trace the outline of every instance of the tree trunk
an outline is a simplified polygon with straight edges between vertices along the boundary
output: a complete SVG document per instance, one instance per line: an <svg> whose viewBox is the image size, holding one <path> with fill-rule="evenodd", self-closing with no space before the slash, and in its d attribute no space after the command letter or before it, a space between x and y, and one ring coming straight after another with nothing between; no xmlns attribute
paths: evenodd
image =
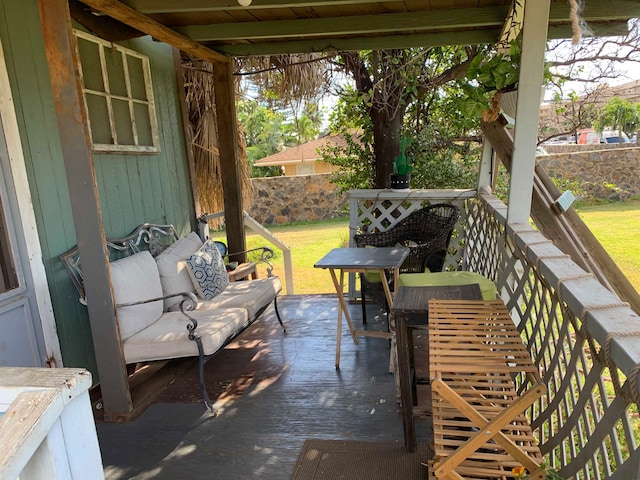
<svg viewBox="0 0 640 480"><path fill-rule="evenodd" d="M375 175L374 188L379 189L389 188L390 176L393 171L393 163L394 157L398 155L400 150L400 135L404 113L404 109L397 109L399 110L393 118L389 119L387 111L374 111L371 116L373 124L375 165Z"/></svg>

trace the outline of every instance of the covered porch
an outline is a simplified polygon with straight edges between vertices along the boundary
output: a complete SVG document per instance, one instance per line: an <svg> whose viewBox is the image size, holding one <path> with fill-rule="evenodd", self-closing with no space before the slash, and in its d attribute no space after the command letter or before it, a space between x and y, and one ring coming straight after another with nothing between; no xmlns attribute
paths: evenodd
<svg viewBox="0 0 640 480"><path fill-rule="evenodd" d="M182 473L194 478L207 478L211 471L220 472L220 478L289 478L304 441L308 438L375 442L388 441L402 443L403 433L393 376L388 373L389 344L385 339L365 338L357 345L344 340L341 369L334 370L337 299L330 295L282 296L282 316L288 320L288 335L282 335L272 311L223 351L210 367L214 402L222 413L218 419L208 419L201 404L171 403L179 399L180 385L174 385L135 422L124 424L97 424L107 478L174 478ZM549 393L527 411L546 462L564 478L635 478L638 474L638 375L640 367L638 317L629 306L530 226L506 223L506 207L492 195L460 191L452 201L462 206L465 211L449 258L464 262L467 268L494 280L547 386ZM377 306L368 305L369 328L386 329L386 315ZM417 441L429 444L431 433L428 420L417 425ZM362 320L358 302L348 305L356 324ZM418 357L418 368L425 368L424 358Z"/></svg>
<svg viewBox="0 0 640 480"><path fill-rule="evenodd" d="M464 209L450 263L494 280L550 391L528 414L549 464L565 478L636 478L640 471L636 432L640 356L638 318L628 304L632 299L614 293L584 267L529 225L534 185L534 157L538 94L519 96L518 131L509 156L501 142L487 142L478 186L491 186L497 155L512 157L510 206L506 206L484 189L443 194ZM388 372L388 342L370 338L358 345L346 343L341 371L334 370L336 297L283 297L283 313L290 333L283 337L270 312L209 364L220 383L212 387L221 416L209 420L201 403L158 401L133 423L97 425L107 478L288 478L304 439L317 438L402 441L402 429L392 376ZM380 48L437 45L497 41L505 25L511 25L509 1L471 2L430 2L429 11L414 14L423 2L307 2L298 10L289 2L257 0L247 12L231 0L220 7L196 0L180 20L172 2L82 0L99 12L94 31L110 31L101 21L115 19L193 55L215 62L227 226L233 250L244 250L244 220L238 174L232 72L228 55L349 48ZM96 360L107 411L129 413L134 407L119 338L109 267L102 246L107 234L99 188L109 175L97 179L92 148L87 134L67 1L39 0L40 7L63 160L73 218L66 219L76 230L71 243L78 243L88 274L88 315L94 341ZM564 1L527 1L521 92L540 92L545 38L570 35L570 9ZM587 20L604 32L619 31L638 8L636 2L619 1L621 14L612 15L609 2L590 0ZM193 226L200 211L196 191L175 216L184 232ZM188 23L203 10L212 18L223 16L207 28ZM123 229L150 218L126 218ZM427 425L418 431L420 442L430 439ZM77 298L68 298L60 304L77 306ZM378 315L377 328L385 328L385 318ZM555 198L542 205L549 213ZM356 322L360 306L353 305ZM69 284L67 278L50 284ZM191 158L179 163L192 167Z"/></svg>

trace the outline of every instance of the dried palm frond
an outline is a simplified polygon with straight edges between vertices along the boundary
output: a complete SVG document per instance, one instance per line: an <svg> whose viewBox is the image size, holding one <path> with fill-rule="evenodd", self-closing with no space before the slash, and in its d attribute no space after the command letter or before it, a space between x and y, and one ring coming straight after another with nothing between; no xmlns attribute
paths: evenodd
<svg viewBox="0 0 640 480"><path fill-rule="evenodd" d="M272 91L281 99L286 102L293 100L299 101L317 98L320 94L328 89L331 83L331 76L328 64L329 57L318 54L296 54L259 57L236 58L236 70L243 73L240 75L251 75L251 81L266 90Z"/></svg>
<svg viewBox="0 0 640 480"><path fill-rule="evenodd" d="M191 131L193 156L195 164L196 180L201 206L203 212L217 212L224 209L223 190L220 161L217 122L215 110L213 67L209 62L188 59L183 61L185 80L185 90L188 119ZM240 175L244 209L248 209L251 199L251 187L249 167L246 155L246 148L242 129L238 127L237 141L238 145L238 174Z"/></svg>

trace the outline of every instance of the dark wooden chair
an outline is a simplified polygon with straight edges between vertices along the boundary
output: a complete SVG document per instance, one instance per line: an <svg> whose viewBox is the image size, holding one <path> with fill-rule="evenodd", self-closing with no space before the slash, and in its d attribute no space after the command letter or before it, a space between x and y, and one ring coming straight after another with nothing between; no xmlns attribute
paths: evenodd
<svg viewBox="0 0 640 480"><path fill-rule="evenodd" d="M460 214L458 206L440 203L430 205L415 211L389 229L381 232L357 234L353 236L357 247L387 247L399 245L408 247L411 251L400 269L400 273L412 273L423 272L427 269L433 272L442 271L452 233ZM363 321L366 324L366 295L389 310L379 278L360 274Z"/></svg>

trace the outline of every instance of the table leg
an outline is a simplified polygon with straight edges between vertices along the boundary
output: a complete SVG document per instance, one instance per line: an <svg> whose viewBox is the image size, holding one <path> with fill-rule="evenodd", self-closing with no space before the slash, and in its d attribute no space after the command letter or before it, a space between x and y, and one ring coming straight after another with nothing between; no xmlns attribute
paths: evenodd
<svg viewBox="0 0 640 480"><path fill-rule="evenodd" d="M393 303L393 299L387 279L385 269L380 269L379 272L388 306L390 309ZM397 285L397 279L395 279L395 275L394 273L395 285ZM397 273L397 268L393 270Z"/></svg>
<svg viewBox="0 0 640 480"><path fill-rule="evenodd" d="M396 374L399 380L399 386L402 417L403 419L405 448L409 451L414 452L416 445L416 439L415 426L413 414L413 399L411 383L409 342L408 337L411 333L407 331L405 319L403 315L394 316L396 340L395 345L397 356Z"/></svg>
<svg viewBox="0 0 640 480"><path fill-rule="evenodd" d="M391 336L391 344L389 366L389 373L395 373L397 366L397 358L395 345L396 341L395 332L395 327L393 324L394 321L391 315L388 315L388 330ZM380 269L379 272L382 282L384 292L389 310L393 304L393 299L387 279L386 273L384 269ZM397 280L394 272L395 285L397 285ZM393 269L395 273L399 269Z"/></svg>
<svg viewBox="0 0 640 480"><path fill-rule="evenodd" d="M343 293L344 287L344 271L340 269L340 280L338 280L334 269L329 269L338 297L338 316L336 340L336 363L335 361L336 368L339 368L340 358L341 337L342 323L342 316L343 312L354 342L357 346L358 342L358 338L345 302Z"/></svg>

